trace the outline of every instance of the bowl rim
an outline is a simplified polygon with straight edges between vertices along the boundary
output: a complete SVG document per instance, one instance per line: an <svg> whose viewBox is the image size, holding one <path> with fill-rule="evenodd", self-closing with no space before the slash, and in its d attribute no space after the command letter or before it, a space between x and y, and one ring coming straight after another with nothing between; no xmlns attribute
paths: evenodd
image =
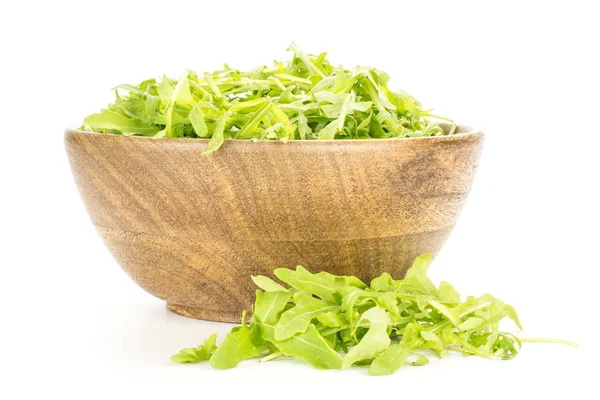
<svg viewBox="0 0 600 400"><path fill-rule="evenodd" d="M456 129L464 132L441 136L413 137L408 138L404 137L357 139L290 140L285 141L277 140L259 140L253 141L250 139L225 139L226 142L233 143L250 143L254 144L281 143L297 145L301 145L336 143L336 144L379 143L401 142L408 141L435 141L460 140L485 135L481 129L466 125L456 124ZM151 140L156 143L169 142L207 144L211 138L165 138L155 139L150 136L128 136L119 134L107 133L102 133L86 131L76 128L69 127L65 131L65 135L70 135L74 134L81 135L92 135L102 137L122 138L124 140L136 141L141 140ZM448 123L439 124L445 129L453 125Z"/></svg>

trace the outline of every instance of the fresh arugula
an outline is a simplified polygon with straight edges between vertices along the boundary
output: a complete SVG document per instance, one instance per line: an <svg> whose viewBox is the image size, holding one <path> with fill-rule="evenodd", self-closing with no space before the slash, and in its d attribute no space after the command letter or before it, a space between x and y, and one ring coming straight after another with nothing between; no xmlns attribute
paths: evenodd
<svg viewBox="0 0 600 400"><path fill-rule="evenodd" d="M370 375L389 375L407 363L413 365L424 365L429 362L424 353L428 352L440 358L452 350L488 358L496 357L506 360L515 357L523 342L550 342L577 345L567 341L552 339L520 339L509 333L498 330L500 321L508 317L521 329L521 324L513 307L488 294L477 297L469 296L464 302L450 283L442 282L437 288L427 276L427 271L432 258L430 254L424 254L416 258L403 280L394 280L387 272L373 280L369 286L355 277L337 276L324 272L314 274L299 265L295 270L279 268L274 274L291 288L286 287L265 276L252 276L253 280L258 287L250 325L246 325L246 313L242 314L242 326L233 328L220 346L216 348L216 336L212 335L198 348L185 349L172 357L173 362L192 363L209 360L211 366L220 369L234 368L242 360L262 356L261 361L269 361L282 355L302 359L320 369L344 369L356 365L368 365Z"/></svg>
<svg viewBox="0 0 600 400"><path fill-rule="evenodd" d="M353 70L331 65L324 52L318 55L304 54L293 42L289 49L294 53L292 61L276 61L272 67L265 66L246 71L232 69L226 63L223 69L200 75L188 70L176 80L165 77L147 80L137 85L122 84L115 88L115 102L99 112L84 119L82 129L95 132L168 138L210 138L205 154L212 154L228 139L277 140L311 140L392 138L446 135L445 131L434 121L447 119L432 114L411 96L402 91L393 92L388 87L389 75L375 68L357 67ZM454 125L447 134L452 134L456 130Z"/></svg>
<svg viewBox="0 0 600 400"><path fill-rule="evenodd" d="M213 334L206 339L205 339L204 343L196 348L186 348L181 350L180 353L172 356L172 360L179 363L195 363L209 360L214 352L217 348L216 343L217 338L217 334Z"/></svg>

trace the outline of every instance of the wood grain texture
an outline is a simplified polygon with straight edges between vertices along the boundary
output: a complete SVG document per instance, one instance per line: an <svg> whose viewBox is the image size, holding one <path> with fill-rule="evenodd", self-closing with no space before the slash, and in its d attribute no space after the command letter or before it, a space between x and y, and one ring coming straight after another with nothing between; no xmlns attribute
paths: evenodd
<svg viewBox="0 0 600 400"><path fill-rule="evenodd" d="M201 156L208 141L197 139L160 139L97 134L71 130L65 132L65 143L76 184L93 223L115 258L134 281L151 294L166 301L170 309L183 315L210 320L237 322L243 309L249 310L256 290L249 275L260 274L271 276L274 268L301 265L314 272L323 271L341 275L356 275L367 282L385 271L400 279L416 256L425 252L437 253L452 230L471 187L483 142L483 134L461 126L458 135L430 138L365 140L276 142L226 141L221 149L209 156Z"/></svg>

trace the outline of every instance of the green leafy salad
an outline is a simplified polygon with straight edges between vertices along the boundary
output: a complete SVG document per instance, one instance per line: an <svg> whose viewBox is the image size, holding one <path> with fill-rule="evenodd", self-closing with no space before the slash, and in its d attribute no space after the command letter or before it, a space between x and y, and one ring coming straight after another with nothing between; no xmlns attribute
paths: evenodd
<svg viewBox="0 0 600 400"><path fill-rule="evenodd" d="M398 138L446 135L455 133L455 124L446 133L436 121L447 120L421 108L421 104L404 91L391 91L388 87L389 75L374 68L360 67L350 70L330 64L324 52L316 56L303 53L293 42L289 49L293 52L293 60L276 62L271 67L263 66L246 71L237 70L225 64L222 70L200 75L188 70L177 81L166 77L146 80L138 85L121 84L115 88L116 101L100 111L85 118L82 129L93 132L147 136L158 138L210 138L205 154L210 154L219 148L226 139L279 140L312 140Z"/></svg>
<svg viewBox="0 0 600 400"><path fill-rule="evenodd" d="M345 369L354 365L367 366L370 375L390 375L404 364L423 365L428 363L426 351L440 358L451 350L487 358L498 357L504 360L514 357L520 348L522 342L553 342L576 345L570 342L552 339L520 339L509 333L500 331L499 326L501 320L508 316L520 329L521 325L513 307L488 294L477 297L468 297L464 302L450 283L442 282L437 288L426 275L432 257L427 253L417 258L403 280L395 280L386 272L367 285L356 277L336 276L323 272L313 274L300 266L293 270L281 268L275 270L276 277L290 287L284 286L265 276L256 276L252 278L258 287L251 322L247 325L245 311L242 315L242 325L233 328L220 345L216 345L216 334L209 337L198 348L185 348L171 358L180 364L208 361L213 368L226 369L236 367L242 360L259 357L261 362L284 356L302 359L320 369Z"/></svg>

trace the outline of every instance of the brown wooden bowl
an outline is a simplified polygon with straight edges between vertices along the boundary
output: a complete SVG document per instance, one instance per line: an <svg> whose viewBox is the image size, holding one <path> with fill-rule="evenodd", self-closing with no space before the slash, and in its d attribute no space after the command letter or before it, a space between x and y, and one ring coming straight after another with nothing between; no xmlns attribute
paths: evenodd
<svg viewBox="0 0 600 400"><path fill-rule="evenodd" d="M471 187L483 142L483 133L461 126L455 135L428 138L281 142L229 140L211 156L201 156L208 142L202 139L154 139L68 130L65 134L66 147L75 181L93 223L114 257L135 282L151 294L166 301L169 309L185 316L218 321L239 322L241 310L249 310L256 292L250 275L261 274L271 276L274 268L301 265L314 272L325 271L340 275L355 275L367 282L385 271L400 279L416 256L425 252L437 253L453 228Z"/></svg>

